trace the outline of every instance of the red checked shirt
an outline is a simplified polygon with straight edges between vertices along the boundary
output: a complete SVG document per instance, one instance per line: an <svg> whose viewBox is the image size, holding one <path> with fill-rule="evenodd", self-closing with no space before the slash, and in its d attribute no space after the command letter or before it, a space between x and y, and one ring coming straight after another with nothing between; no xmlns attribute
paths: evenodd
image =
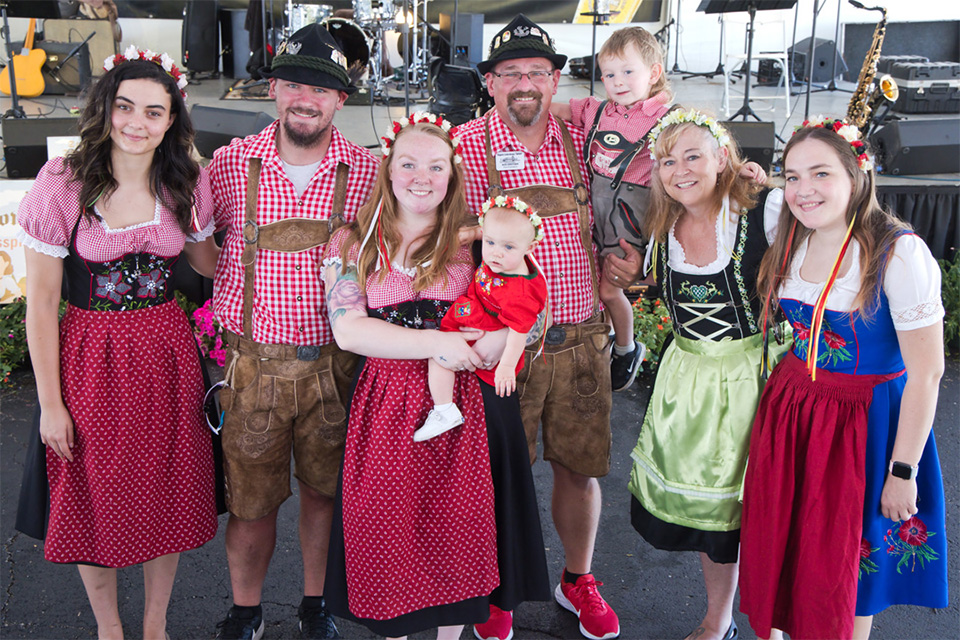
<svg viewBox="0 0 960 640"><path fill-rule="evenodd" d="M591 281L591 259L596 265L596 250L585 251L581 242L577 211L543 219L544 239L534 251L534 256L540 265L548 282L549 300L553 321L559 324L572 324L581 322L593 316L593 291L595 283ZM572 188L574 183L563 146L561 131L555 117L550 116L545 141L535 153L531 153L508 128L495 110L490 113L491 144L494 157L501 151L521 151L524 155L523 169L499 171L503 188L508 189L540 184ZM467 201L471 210L478 214L481 205L487 198L488 179L486 169L485 118L481 117L457 128L467 179ZM589 177L582 159L584 136L580 129L569 127L582 178L589 185ZM591 232L593 224L593 212L589 209Z"/></svg>
<svg viewBox="0 0 960 640"><path fill-rule="evenodd" d="M632 143L636 142L655 126L658 121L669 109L669 98L667 92L662 92L643 101L638 102L628 108L608 100L598 123L597 132L610 131L615 131ZM572 115L572 124L588 133L603 102L594 97L570 100ZM624 175L623 180L630 183L649 186L653 164L648 148L644 148L633 160ZM595 141L591 147L589 154L591 167L597 174L612 178L616 173L608 168L615 157L604 153L600 145Z"/></svg>
<svg viewBox="0 0 960 640"><path fill-rule="evenodd" d="M255 157L263 158L257 205L257 224L266 224L289 218L309 218L328 219L332 211L336 171L339 161L350 166L344 214L347 223L354 219L358 210L369 199L379 162L370 152L348 141L334 127L328 151L301 198L285 174L275 141L278 126L276 122L259 134L238 140L218 150L208 168L214 196L214 214L218 229L227 229L216 273L214 305L216 315L227 329L242 335L244 269L241 261L248 159ZM321 268L324 245L303 252L291 253L261 249L257 250L251 337L255 342L300 345L324 345L334 341L327 317Z"/></svg>

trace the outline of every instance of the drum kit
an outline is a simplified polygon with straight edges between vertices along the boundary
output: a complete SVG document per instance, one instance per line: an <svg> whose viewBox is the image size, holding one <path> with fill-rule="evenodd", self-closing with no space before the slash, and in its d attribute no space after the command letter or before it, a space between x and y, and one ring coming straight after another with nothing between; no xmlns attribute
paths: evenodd
<svg viewBox="0 0 960 640"><path fill-rule="evenodd" d="M412 88L425 96L431 54L428 41L427 0L352 0L352 10L335 10L330 4L297 3L287 0L284 38L301 28L318 22L327 28L344 51L351 78L358 87L369 89L373 99L387 101L388 84L395 78L389 59L391 51L401 57L406 75L399 81L406 88ZM417 23L423 26L417 30Z"/></svg>

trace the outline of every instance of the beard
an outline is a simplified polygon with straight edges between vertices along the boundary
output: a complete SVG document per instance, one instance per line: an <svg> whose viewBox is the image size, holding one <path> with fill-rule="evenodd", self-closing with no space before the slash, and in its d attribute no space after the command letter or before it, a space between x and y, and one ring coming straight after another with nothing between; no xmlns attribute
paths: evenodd
<svg viewBox="0 0 960 640"><path fill-rule="evenodd" d="M299 128L291 123L288 117L282 119L282 125L287 138L294 146L301 148L310 148L315 146L329 129L330 123L326 122L319 126L312 128ZM320 116L320 112L304 111L297 111L300 113L310 115Z"/></svg>
<svg viewBox="0 0 960 640"><path fill-rule="evenodd" d="M508 104L507 109L511 120L516 124L522 127L532 126L538 122L542 114L543 110L542 93L538 91L516 91L508 94L507 98ZM536 101L528 106L518 107L514 104L514 100L518 98L532 98Z"/></svg>

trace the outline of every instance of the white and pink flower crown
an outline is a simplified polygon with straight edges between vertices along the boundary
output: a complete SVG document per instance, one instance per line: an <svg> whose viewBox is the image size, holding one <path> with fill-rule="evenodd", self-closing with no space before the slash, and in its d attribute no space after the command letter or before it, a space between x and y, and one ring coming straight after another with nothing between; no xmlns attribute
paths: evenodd
<svg viewBox="0 0 960 640"><path fill-rule="evenodd" d="M449 135L454 154L453 159L455 164L460 164L462 160L459 149L460 138L455 135L457 129L452 124L441 116L425 112L418 111L405 118L393 122L392 128L386 135L381 137L382 142L381 147L384 158L388 156L398 134L408 126L424 123L436 125Z"/></svg>
<svg viewBox="0 0 960 640"><path fill-rule="evenodd" d="M828 119L820 114L810 119L805 121L794 129L794 135L802 129L811 127L831 129L850 144L858 161L859 168L864 172L868 172L874 168L873 158L868 155L859 130L857 127L842 120Z"/></svg>
<svg viewBox="0 0 960 640"><path fill-rule="evenodd" d="M479 218L479 223L482 228L484 216L491 208L511 209L527 216L535 231L535 241L541 241L544 236L541 217L525 202L518 197L510 196L501 195L487 199L481 206L481 214Z"/></svg>
<svg viewBox="0 0 960 640"><path fill-rule="evenodd" d="M132 44L122 53L106 58L102 66L107 72L124 62L135 60L146 60L155 63L176 80L177 85L183 99L186 100L187 96L185 89L188 83L187 78L175 64L172 58L166 53L157 53L150 50L142 50Z"/></svg>

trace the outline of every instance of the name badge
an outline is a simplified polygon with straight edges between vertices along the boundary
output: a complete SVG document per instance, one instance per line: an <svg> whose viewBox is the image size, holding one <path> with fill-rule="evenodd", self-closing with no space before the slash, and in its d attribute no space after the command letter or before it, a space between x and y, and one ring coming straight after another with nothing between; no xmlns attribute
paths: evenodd
<svg viewBox="0 0 960 640"><path fill-rule="evenodd" d="M525 167L525 154L521 151L500 151L495 157L496 168L498 171L521 170Z"/></svg>

